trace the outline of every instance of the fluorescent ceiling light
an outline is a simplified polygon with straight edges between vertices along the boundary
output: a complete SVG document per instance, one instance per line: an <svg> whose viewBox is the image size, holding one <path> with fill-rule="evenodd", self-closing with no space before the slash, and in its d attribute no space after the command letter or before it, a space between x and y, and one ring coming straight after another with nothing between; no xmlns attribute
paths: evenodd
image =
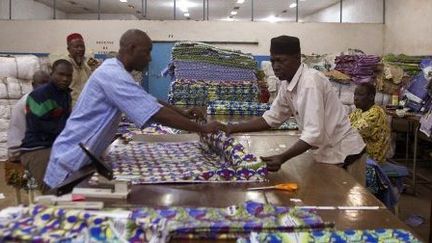
<svg viewBox="0 0 432 243"><path fill-rule="evenodd" d="M270 16L261 20L266 21L271 23L275 23L281 21L281 19L277 17L272 15L273 16Z"/></svg>
<svg viewBox="0 0 432 243"><path fill-rule="evenodd" d="M187 0L181 0L176 2L176 8L178 8L183 12L188 12L189 8L194 8L202 5L199 4L194 2L191 2ZM170 3L165 3L164 6L170 7L172 8L174 4L173 1L168 2Z"/></svg>
<svg viewBox="0 0 432 243"><path fill-rule="evenodd" d="M190 17L190 13L189 12L185 12L184 15L184 17Z"/></svg>
<svg viewBox="0 0 432 243"><path fill-rule="evenodd" d="M231 17L226 17L228 18L219 19L219 20L231 22L233 21L237 21L237 20Z"/></svg>
<svg viewBox="0 0 432 243"><path fill-rule="evenodd" d="M229 14L233 15L237 15L237 11L231 11L231 13Z"/></svg>
<svg viewBox="0 0 432 243"><path fill-rule="evenodd" d="M297 7L297 3L293 3L289 5L289 8L293 8Z"/></svg>
<svg viewBox="0 0 432 243"><path fill-rule="evenodd" d="M246 1L244 0L237 0L238 5L239 4L242 4Z"/></svg>
<svg viewBox="0 0 432 243"><path fill-rule="evenodd" d="M129 1L127 0L120 0L120 2L121 2L125 3Z"/></svg>

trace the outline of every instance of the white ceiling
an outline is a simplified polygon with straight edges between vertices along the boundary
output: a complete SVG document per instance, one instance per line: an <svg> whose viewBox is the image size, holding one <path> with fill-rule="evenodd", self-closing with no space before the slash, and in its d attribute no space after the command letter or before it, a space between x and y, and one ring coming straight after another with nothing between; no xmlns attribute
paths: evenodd
<svg viewBox="0 0 432 243"><path fill-rule="evenodd" d="M174 0L147 0L147 15L143 16L143 11L142 3L146 0L130 0L126 3L123 3L118 0L101 0L101 14L131 14L141 19L145 19L166 20L173 19L174 13L173 8ZM254 20L261 20L271 16L277 16L280 20L295 21L296 13L296 8L290 8L289 5L296 2L295 0L254 0ZM239 7L238 12L232 19L237 20L247 20L251 19L251 0L247 0L242 4L237 4L237 0L209 0L209 19L227 19L234 7ZM56 8L67 14L86 14L98 12L98 0L56 0ZM299 17L305 17L339 2L339 0L299 0ZM187 0L188 4L188 11L190 15L189 19L199 20L203 18L203 0ZM176 0L176 19L188 19L184 15L182 8L182 0ZM53 0L35 0L51 7L53 6Z"/></svg>

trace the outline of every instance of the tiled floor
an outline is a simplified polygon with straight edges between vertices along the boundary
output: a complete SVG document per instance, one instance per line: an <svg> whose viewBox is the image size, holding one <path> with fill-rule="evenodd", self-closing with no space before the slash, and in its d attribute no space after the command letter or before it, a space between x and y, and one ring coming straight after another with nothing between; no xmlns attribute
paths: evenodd
<svg viewBox="0 0 432 243"><path fill-rule="evenodd" d="M400 201L399 208L399 216L402 221L404 221L413 215L417 215L421 216L425 220L422 224L416 227L412 227L413 231L417 233L421 238L427 242L429 240L430 228L430 223L432 191L432 185L424 185L420 184L417 189L417 193L416 196L408 194L403 194ZM0 209L16 204L15 195L15 190L11 187L6 185L4 179L0 179L0 193L4 193L5 199L0 199ZM421 173L429 178L432 178L432 170L430 167L427 169L422 169L420 173ZM0 161L0 178L4 178L4 163ZM28 199L27 194L23 191L21 191L21 195L23 203L27 203Z"/></svg>

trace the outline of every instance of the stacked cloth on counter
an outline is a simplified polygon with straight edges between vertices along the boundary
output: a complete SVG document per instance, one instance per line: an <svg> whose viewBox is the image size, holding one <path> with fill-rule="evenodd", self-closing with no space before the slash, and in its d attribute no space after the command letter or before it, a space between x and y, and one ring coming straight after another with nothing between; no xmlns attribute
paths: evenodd
<svg viewBox="0 0 432 243"><path fill-rule="evenodd" d="M177 80L172 82L168 99L171 104L182 105L186 105L207 106L208 102L215 100L229 100L248 101L250 102L257 101L259 93L258 85L256 81L205 81L199 80L197 81L181 79L183 80Z"/></svg>
<svg viewBox="0 0 432 243"><path fill-rule="evenodd" d="M116 179L128 180L135 184L179 183L188 182L249 182L264 181L267 174L266 164L260 160L254 155L247 152L243 145L231 137L228 137L222 132L218 134L209 134L201 136L201 141L173 142L158 142L154 143L136 142L131 142L127 144L115 144L105 157L105 161L112 166L114 173ZM90 182L97 183L99 180L98 176L94 176Z"/></svg>
<svg viewBox="0 0 432 243"><path fill-rule="evenodd" d="M184 105L192 105L207 106L208 101L217 100L234 100L252 102L258 101L261 96L261 91L266 96L265 87L258 85L256 70L256 62L251 54L244 54L238 51L226 50L202 43L194 42L179 42L174 45L172 52L172 60L167 70L174 80L171 85L168 97L171 104Z"/></svg>
<svg viewBox="0 0 432 243"><path fill-rule="evenodd" d="M424 59L431 58L430 56L410 56L402 54L398 55L390 54L383 56L383 63L402 68L404 72L408 74L410 76L414 76L420 72L421 70L420 65L419 67L420 62Z"/></svg>
<svg viewBox="0 0 432 243"><path fill-rule="evenodd" d="M341 55L336 57L335 63L336 63L335 69L341 72L350 76L353 82L357 84L364 83L373 82L376 76L377 66L380 61L380 57L375 55Z"/></svg>
<svg viewBox="0 0 432 243"><path fill-rule="evenodd" d="M248 102L235 101L221 100L216 100L209 103L207 109L207 114L212 115L249 115L260 116L266 111L270 109L271 104L266 103Z"/></svg>
<svg viewBox="0 0 432 243"><path fill-rule="evenodd" d="M142 242L168 242L172 239L194 239L213 240L220 239L235 240L239 237L245 237L252 232L271 232L275 230L282 232L305 231L312 229L329 229L334 225L323 221L313 210L278 206L250 201L224 208L192 207L170 207L159 209L145 207L131 210L103 210L99 211L91 210L63 209L59 207L36 205L6 208L0 212L0 241L23 242Z"/></svg>
<svg viewBox="0 0 432 243"><path fill-rule="evenodd" d="M9 127L11 113L14 106L19 99L26 94L32 91L31 79L32 79L34 73L39 70L48 70L48 63L46 62L46 58L41 58L31 55L21 55L19 56L0 56L0 161L7 159L7 131Z"/></svg>
<svg viewBox="0 0 432 243"><path fill-rule="evenodd" d="M364 230L354 230L350 229L346 230L334 230L328 229L320 230L315 229L308 231L286 232L259 233L255 232L250 234L249 238L241 238L237 240L237 243L291 243L307 243L311 242L323 243L334 242L341 243L364 242L376 242L409 243L418 243L422 242L409 232L402 229L386 229Z"/></svg>

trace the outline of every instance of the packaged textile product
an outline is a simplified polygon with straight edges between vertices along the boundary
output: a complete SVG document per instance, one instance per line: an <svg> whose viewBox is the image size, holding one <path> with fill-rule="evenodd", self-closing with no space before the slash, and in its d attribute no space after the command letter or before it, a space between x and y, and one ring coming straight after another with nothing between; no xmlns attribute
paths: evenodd
<svg viewBox="0 0 432 243"><path fill-rule="evenodd" d="M16 103L16 100L2 99L0 99L0 119L4 119L9 120L11 115L11 113L15 103Z"/></svg>
<svg viewBox="0 0 432 243"><path fill-rule="evenodd" d="M7 149L7 145L5 141L4 143L0 143L0 161L5 161L7 158L8 151Z"/></svg>
<svg viewBox="0 0 432 243"><path fill-rule="evenodd" d="M7 133L5 130L4 132L0 132L0 143L4 143L7 142Z"/></svg>
<svg viewBox="0 0 432 243"><path fill-rule="evenodd" d="M20 80L12 77L9 77L5 78L0 78L0 99L18 99L22 97L25 94L31 91L32 90L31 81L24 80Z"/></svg>
<svg viewBox="0 0 432 243"><path fill-rule="evenodd" d="M8 130L9 124L9 120L7 119L0 119L0 132L3 132Z"/></svg>
<svg viewBox="0 0 432 243"><path fill-rule="evenodd" d="M39 58L33 55L19 55L15 56L0 57L0 76L5 77L11 77L20 79L31 80L33 75L36 71L40 70L41 67L39 62Z"/></svg>
<svg viewBox="0 0 432 243"><path fill-rule="evenodd" d="M399 55L390 54L384 56L383 59L384 64L388 64L402 68L409 76L414 76L419 73L421 69L419 65L423 59L426 59L431 57L425 56L408 56L403 54Z"/></svg>
<svg viewBox="0 0 432 243"><path fill-rule="evenodd" d="M411 81L406 90L404 90L403 97L407 100L406 107L408 107L414 111L417 112L422 111L429 100L430 99L428 87L428 80L425 78L423 73L419 73L421 74L416 75Z"/></svg>

